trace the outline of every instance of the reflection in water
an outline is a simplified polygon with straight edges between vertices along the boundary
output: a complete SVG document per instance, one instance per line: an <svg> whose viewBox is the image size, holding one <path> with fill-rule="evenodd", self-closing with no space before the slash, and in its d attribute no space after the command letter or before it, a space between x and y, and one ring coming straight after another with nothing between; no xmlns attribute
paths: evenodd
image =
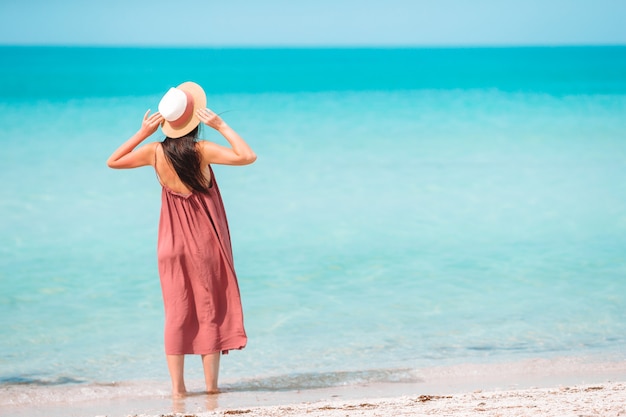
<svg viewBox="0 0 626 417"><path fill-rule="evenodd" d="M204 396L204 411L213 411L219 407L218 398L219 394L209 394L206 392L191 392L185 397L172 397L172 412L176 414L187 414L187 405L198 404L198 397ZM190 412L198 412L201 410L190 410Z"/></svg>

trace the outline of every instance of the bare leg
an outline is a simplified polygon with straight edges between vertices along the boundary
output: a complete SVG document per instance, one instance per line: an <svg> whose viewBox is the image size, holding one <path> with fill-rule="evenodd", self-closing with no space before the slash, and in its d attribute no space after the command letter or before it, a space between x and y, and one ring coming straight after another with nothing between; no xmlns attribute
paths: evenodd
<svg viewBox="0 0 626 417"><path fill-rule="evenodd" d="M218 381L220 360L220 356L221 352L215 352L210 354L202 355L202 360L204 371L206 387L208 393L211 394L218 393Z"/></svg>
<svg viewBox="0 0 626 417"><path fill-rule="evenodd" d="M166 355L167 359L168 368L170 373L172 384L172 395L175 397L182 397L186 395L186 390L184 382L184 355Z"/></svg>

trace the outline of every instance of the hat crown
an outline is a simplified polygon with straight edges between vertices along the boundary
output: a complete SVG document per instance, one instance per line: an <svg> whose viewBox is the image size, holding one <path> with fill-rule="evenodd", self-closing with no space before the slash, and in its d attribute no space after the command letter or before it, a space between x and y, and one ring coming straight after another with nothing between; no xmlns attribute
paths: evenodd
<svg viewBox="0 0 626 417"><path fill-rule="evenodd" d="M182 90L172 87L163 97L159 103L158 110L165 120L170 121L175 121L183 115L187 106L187 95Z"/></svg>

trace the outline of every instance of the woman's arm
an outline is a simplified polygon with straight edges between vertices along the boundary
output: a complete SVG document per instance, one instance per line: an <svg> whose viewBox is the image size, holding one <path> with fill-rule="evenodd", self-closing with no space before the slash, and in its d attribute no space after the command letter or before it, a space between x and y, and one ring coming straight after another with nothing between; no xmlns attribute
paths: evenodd
<svg viewBox="0 0 626 417"><path fill-rule="evenodd" d="M120 169L124 169L135 168L152 164L154 160L154 152L155 148L154 144L148 144L143 146L136 150L135 149L141 142L153 134L158 128L163 119L159 112L149 116L150 110L148 110L144 116L141 128L129 139L123 144L111 155L107 161L107 165L111 168Z"/></svg>
<svg viewBox="0 0 626 417"><path fill-rule="evenodd" d="M238 133L225 123L220 117L210 110L205 108L197 110L196 114L201 122L215 129L228 141L232 148L230 148L206 141L201 142L201 148L204 159L209 163L231 165L247 165L253 163L256 159L256 155L247 143L240 137Z"/></svg>

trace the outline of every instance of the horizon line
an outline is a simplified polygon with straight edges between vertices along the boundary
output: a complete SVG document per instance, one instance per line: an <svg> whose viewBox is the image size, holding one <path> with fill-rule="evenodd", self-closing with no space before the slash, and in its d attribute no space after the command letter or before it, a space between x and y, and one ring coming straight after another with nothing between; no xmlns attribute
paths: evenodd
<svg viewBox="0 0 626 417"><path fill-rule="evenodd" d="M0 47L67 48L78 48L153 49L268 49L487 49L510 48L547 48L570 47L626 47L626 43L548 43L482 44L478 43L474 44L298 44L269 44L265 45L255 44L148 44L84 43L67 44L63 43L0 43Z"/></svg>

